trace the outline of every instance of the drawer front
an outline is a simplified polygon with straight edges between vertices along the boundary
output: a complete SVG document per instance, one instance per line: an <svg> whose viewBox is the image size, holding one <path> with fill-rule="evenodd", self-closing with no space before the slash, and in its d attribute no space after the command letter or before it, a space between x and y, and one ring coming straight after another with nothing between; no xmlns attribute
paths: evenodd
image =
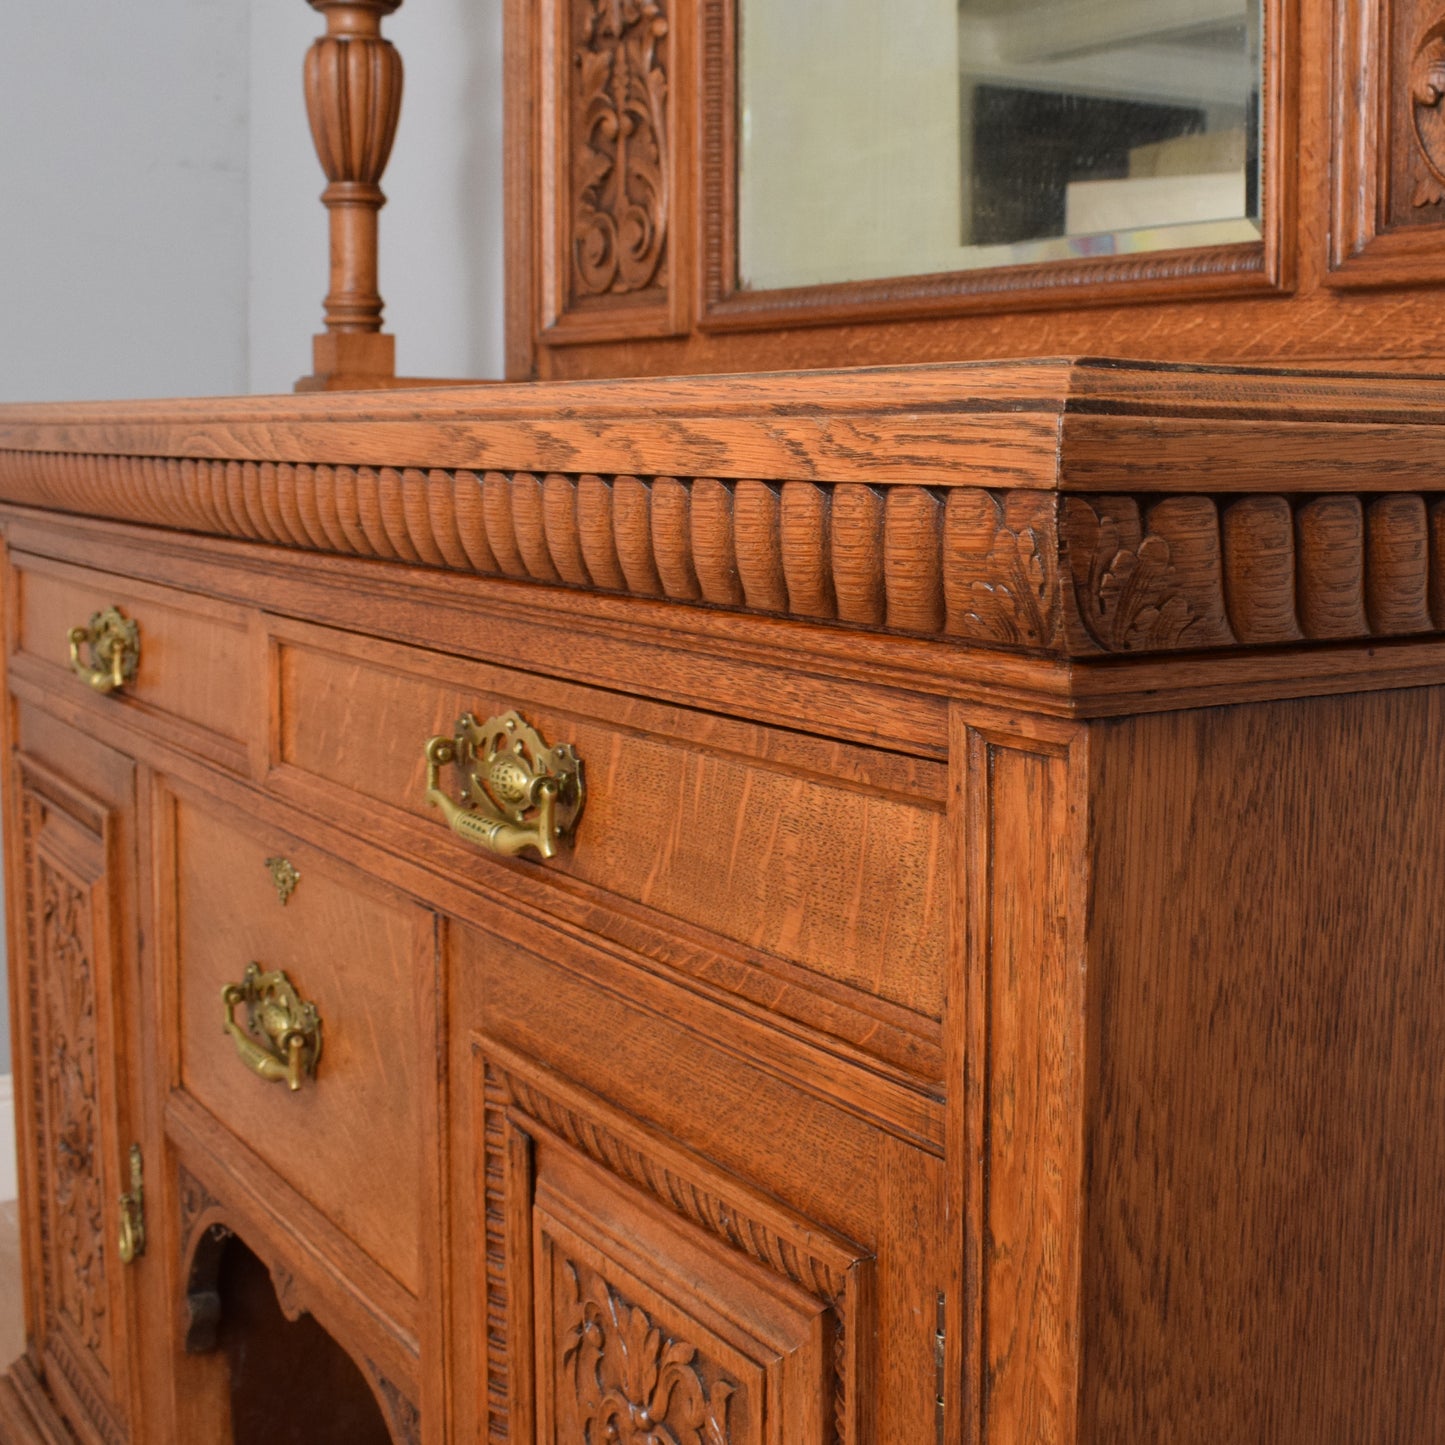
<svg viewBox="0 0 1445 1445"><path fill-rule="evenodd" d="M736 943L747 961L812 986L884 1003L918 1019L937 1020L942 1010L946 947L945 768L930 760L788 732L656 702L297 626L279 644L278 788L307 775L315 797L394 847L399 840L474 886L488 887L498 865L495 855L456 839L426 797L425 741L453 731L458 715L469 711L480 720L516 709L552 745L571 744L582 760L587 798L574 837L545 863L533 852L503 864L577 893L578 883L674 922ZM445 791L458 792L459 773L447 766L440 780Z"/></svg>
<svg viewBox="0 0 1445 1445"><path fill-rule="evenodd" d="M430 915L379 894L327 856L287 846L261 826L184 796L171 809L176 873L175 988L179 1025L179 1074L182 1087L240 1140L263 1165L283 1179L412 1294L418 1293L423 1059L434 1051L433 950ZM279 1065L261 1076L256 1049L282 1053L245 1026L252 1013L247 999L225 1004L223 990L243 983L252 963L263 976L282 972L301 1002L315 1006L321 1047L311 1071L313 1035L306 1024L298 1087L293 1090ZM243 1036L239 1040L224 1027L229 1016Z"/></svg>
<svg viewBox="0 0 1445 1445"><path fill-rule="evenodd" d="M242 764L259 677L248 642L247 615L242 609L170 589L23 555L15 560L18 622L14 644L19 655L65 671L76 697L88 695L92 688L71 668L67 638L71 628L88 626L93 616L115 606L137 629L139 648L135 672L108 700L162 720L182 723L187 744L234 766ZM91 663L89 648L81 646L81 662Z"/></svg>

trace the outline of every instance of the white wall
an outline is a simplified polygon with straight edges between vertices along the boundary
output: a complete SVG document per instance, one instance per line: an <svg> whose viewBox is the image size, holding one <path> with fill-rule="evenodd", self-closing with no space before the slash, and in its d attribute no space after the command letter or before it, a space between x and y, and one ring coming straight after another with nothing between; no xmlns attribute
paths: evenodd
<svg viewBox="0 0 1445 1445"><path fill-rule="evenodd" d="M310 338L319 328L327 275L326 219L318 198L324 182L310 142L301 85L303 53L325 22L302 0L165 0L29 0L6 6L0 52L0 402L283 391L310 368ZM403 373L432 376L497 376L502 371L501 0L409 0L385 25L407 65L400 133L384 186L392 200L381 215L381 286ZM9 1071L8 1040L0 1007L0 1076Z"/></svg>
<svg viewBox="0 0 1445 1445"><path fill-rule="evenodd" d="M325 23L303 0L151 0L123 7L110 0L48 0L8 7L0 56L0 401L284 391L310 367L310 337L319 329L327 276L326 219L318 198L325 183L310 142L301 84L303 53ZM384 186L391 200L382 214L381 267L387 329L398 334L398 366L406 375L499 376L502 369L501 0L409 0L384 26L404 56L406 82L399 135Z"/></svg>
<svg viewBox="0 0 1445 1445"><path fill-rule="evenodd" d="M386 303L385 328L397 335L397 370L405 376L499 377L503 370L501 0L409 0L383 26L402 54L406 73L399 136L382 186L390 199L381 214L381 290ZM308 44L323 29L320 17L301 0L252 0L250 57L249 358L248 391L286 391L310 367L310 337L321 328L321 302L328 284L326 218L318 199L325 182L311 146L301 85L302 61Z"/></svg>
<svg viewBox="0 0 1445 1445"><path fill-rule="evenodd" d="M150 0L121 6L106 0L47 0L6 6L0 56L0 400L227 392L245 386L248 16L230 0Z"/></svg>

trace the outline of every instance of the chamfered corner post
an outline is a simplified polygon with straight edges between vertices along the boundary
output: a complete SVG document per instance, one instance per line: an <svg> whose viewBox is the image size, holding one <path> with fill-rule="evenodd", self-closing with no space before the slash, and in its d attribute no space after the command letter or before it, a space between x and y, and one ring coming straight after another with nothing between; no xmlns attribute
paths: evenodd
<svg viewBox="0 0 1445 1445"><path fill-rule="evenodd" d="M381 33L381 21L398 9L403 0L307 0L325 18L328 30L309 47L304 68L306 102L314 144L328 183L321 197L330 217L330 287L325 299L325 331L313 338L313 374L298 381L297 390L322 390L386 385L395 375L394 337L381 331L383 304L378 288L378 212L386 200L379 183L394 142L402 98L403 66L400 54Z"/></svg>

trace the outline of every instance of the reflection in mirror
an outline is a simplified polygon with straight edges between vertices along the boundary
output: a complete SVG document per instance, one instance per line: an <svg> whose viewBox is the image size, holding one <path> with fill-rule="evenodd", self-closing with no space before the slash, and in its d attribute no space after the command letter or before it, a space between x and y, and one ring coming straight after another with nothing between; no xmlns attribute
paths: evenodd
<svg viewBox="0 0 1445 1445"><path fill-rule="evenodd" d="M739 0L738 279L743 288L774 288L1253 241L1260 238L1261 0Z"/></svg>

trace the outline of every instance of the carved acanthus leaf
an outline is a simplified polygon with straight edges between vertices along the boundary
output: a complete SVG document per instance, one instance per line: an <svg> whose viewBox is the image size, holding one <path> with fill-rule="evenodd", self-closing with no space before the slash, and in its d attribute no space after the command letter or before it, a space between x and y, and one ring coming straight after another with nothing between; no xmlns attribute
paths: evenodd
<svg viewBox="0 0 1445 1445"><path fill-rule="evenodd" d="M1168 650L1189 645L1191 629L1199 622L1176 578L1169 542L1157 534L1138 535L1137 520L1127 534L1118 517L1079 498L1070 498L1067 511L1070 564L1080 619L1091 638L1105 651Z"/></svg>
<svg viewBox="0 0 1445 1445"><path fill-rule="evenodd" d="M420 1412L406 1391L386 1375L375 1362L368 1358L366 1364L375 1381L379 1392L384 1399L394 1439L401 1445L420 1445L421 1437Z"/></svg>
<svg viewBox="0 0 1445 1445"><path fill-rule="evenodd" d="M591 1445L728 1445L728 1405L738 1386L719 1372L707 1370L694 1345L667 1335L641 1307L629 1303L600 1275L569 1260L564 1265L573 1287L573 1312L568 1324L562 1361L575 1387L573 1438Z"/></svg>
<svg viewBox="0 0 1445 1445"><path fill-rule="evenodd" d="M978 635L1001 642L1019 645L1041 646L1053 637L1054 617L1049 566L1041 548L1038 532L1031 527L1016 531L1000 525L988 557L988 577L972 582L969 595L971 606L965 620L978 630Z"/></svg>
<svg viewBox="0 0 1445 1445"><path fill-rule="evenodd" d="M179 1221L183 1256L187 1251L187 1246L191 1235L202 1215L219 1207L219 1203L206 1187L184 1166L178 1168Z"/></svg>

